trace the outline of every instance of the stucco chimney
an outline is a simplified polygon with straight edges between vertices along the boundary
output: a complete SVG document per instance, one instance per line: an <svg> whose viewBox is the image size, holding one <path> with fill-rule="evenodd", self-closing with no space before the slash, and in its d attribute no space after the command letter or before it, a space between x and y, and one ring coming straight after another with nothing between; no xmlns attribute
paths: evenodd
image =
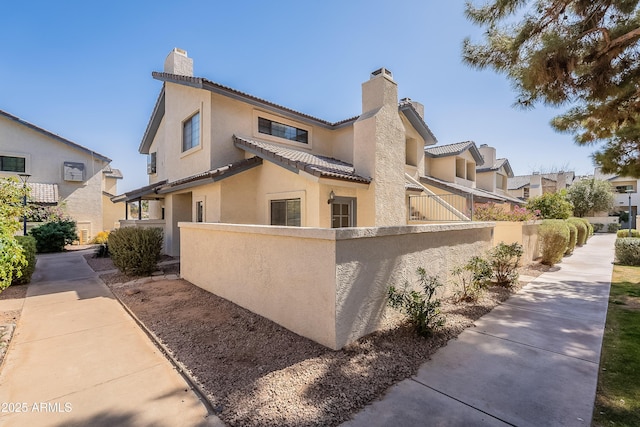
<svg viewBox="0 0 640 427"><path fill-rule="evenodd" d="M174 48L165 59L164 68L164 72L167 73L186 76L193 76L193 60L187 56L187 51L178 48Z"/></svg>
<svg viewBox="0 0 640 427"><path fill-rule="evenodd" d="M530 186L529 197L531 198L543 195L542 178L539 172L534 172L530 178Z"/></svg>
<svg viewBox="0 0 640 427"><path fill-rule="evenodd" d="M405 186L404 170L406 157L405 132L398 108L397 86L390 71L384 67L373 72L369 80L362 84L362 114L354 124L353 160L356 174L371 177L372 181L366 194L358 198L358 226L383 226L406 225Z"/></svg>
<svg viewBox="0 0 640 427"><path fill-rule="evenodd" d="M482 144L478 149L482 156L484 160L483 167L493 167L496 161L496 149L486 144Z"/></svg>

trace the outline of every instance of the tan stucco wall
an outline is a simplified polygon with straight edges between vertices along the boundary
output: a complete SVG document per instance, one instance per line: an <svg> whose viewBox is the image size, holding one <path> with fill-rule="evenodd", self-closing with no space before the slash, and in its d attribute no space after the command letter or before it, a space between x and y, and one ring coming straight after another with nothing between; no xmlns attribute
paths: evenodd
<svg viewBox="0 0 640 427"><path fill-rule="evenodd" d="M493 245L495 246L501 243L509 244L518 243L523 246L524 253L521 260L521 264L526 264L530 263L541 255L538 240L538 228L541 221L531 222L496 221L495 226L493 240Z"/></svg>
<svg viewBox="0 0 640 427"><path fill-rule="evenodd" d="M451 268L466 262L470 257L484 253L491 245L492 223L474 223L371 228L337 229L271 227L248 225L181 223L182 254L181 259L181 275L190 282L274 321L295 332L336 350L376 329L386 303L385 297L388 286L403 286L406 280L415 284L417 268L422 266L432 275L438 275L447 283ZM455 290L450 285L441 291L441 295L449 295Z"/></svg>
<svg viewBox="0 0 640 427"><path fill-rule="evenodd" d="M124 219L125 215L125 203L115 203L111 202L110 197L104 195L102 196L103 210L103 220L102 229L97 231L108 231L112 230L117 227L120 219Z"/></svg>
<svg viewBox="0 0 640 427"><path fill-rule="evenodd" d="M78 224L78 234L82 229L87 230L88 239L92 238L95 234L103 229L103 170L108 164L94 157L89 154L17 123L4 117L0 117L0 140L3 144L0 148L0 154L4 155L26 157L26 173L31 174L28 182L39 183L58 184L59 202L65 206L65 210ZM85 164L84 181L80 182L64 181L63 176L64 162L76 162ZM0 177L18 176L14 173L0 172Z"/></svg>

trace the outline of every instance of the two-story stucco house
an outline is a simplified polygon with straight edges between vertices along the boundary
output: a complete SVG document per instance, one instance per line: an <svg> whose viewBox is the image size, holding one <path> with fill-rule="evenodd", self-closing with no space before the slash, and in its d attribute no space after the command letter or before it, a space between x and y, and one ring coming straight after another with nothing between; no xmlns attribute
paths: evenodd
<svg viewBox="0 0 640 427"><path fill-rule="evenodd" d="M543 194L552 193L569 188L576 178L574 171L561 171L556 173L548 173L542 174L538 172L528 175L513 176L508 178L508 192L513 196L523 200L527 200L532 197L537 197Z"/></svg>
<svg viewBox="0 0 640 427"><path fill-rule="evenodd" d="M479 149L473 140L451 144L434 146L425 148L425 174L420 178L420 182L429 190L454 206L468 217L472 217L473 205L480 203L492 203L504 205L505 210L520 202L505 191L507 177L513 174L507 159L496 159L494 148L483 144ZM412 216L417 217L423 213L424 207L418 203L423 197L415 197L412 202L413 209Z"/></svg>
<svg viewBox="0 0 640 427"><path fill-rule="evenodd" d="M0 109L0 177L28 175L27 184L30 188L30 203L63 206L66 213L77 222L78 235L81 243L88 242L99 231L112 229L117 218L116 214L105 216L104 211L113 211L113 204L110 199L104 196L103 192L116 192L116 181L122 177L119 171L110 167L111 159L105 156L10 114Z"/></svg>
<svg viewBox="0 0 640 427"><path fill-rule="evenodd" d="M193 75L193 61L184 50L174 49L166 59L163 72L153 72L153 78L163 83L138 151L148 156L149 185L116 197L114 201L132 202L149 200L152 217L148 224L160 224L165 230L165 254L176 255L180 254L179 222L209 222L330 228L339 227L406 225L408 195L427 191L418 180L424 172L424 147L435 144L436 139L425 123L423 106L408 99L398 100L397 85L390 71L384 68L374 71L362 87L362 113L358 116L333 123L293 110Z"/></svg>

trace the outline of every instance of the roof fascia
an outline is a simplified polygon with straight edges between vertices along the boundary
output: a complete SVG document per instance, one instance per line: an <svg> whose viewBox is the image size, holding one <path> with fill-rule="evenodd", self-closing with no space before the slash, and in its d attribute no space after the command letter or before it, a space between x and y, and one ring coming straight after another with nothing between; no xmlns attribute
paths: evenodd
<svg viewBox="0 0 640 427"><path fill-rule="evenodd" d="M164 83L155 105L154 108L138 150L142 154L149 154L149 150L158 130L165 113L165 86Z"/></svg>
<svg viewBox="0 0 640 427"><path fill-rule="evenodd" d="M400 111L405 115L411 124L421 136L426 144L431 138L434 142L427 145L434 145L437 143L437 139L428 126L411 103L402 103L399 107Z"/></svg>
<svg viewBox="0 0 640 427"><path fill-rule="evenodd" d="M19 124L55 140L63 143L73 148L89 154L107 163L111 163L112 159L67 139L19 118L8 113L0 109L0 115Z"/></svg>

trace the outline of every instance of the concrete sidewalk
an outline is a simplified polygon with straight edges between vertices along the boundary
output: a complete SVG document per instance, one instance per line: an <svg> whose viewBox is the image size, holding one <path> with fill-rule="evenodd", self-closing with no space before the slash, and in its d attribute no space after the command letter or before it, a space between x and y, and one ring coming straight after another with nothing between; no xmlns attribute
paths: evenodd
<svg viewBox="0 0 640 427"><path fill-rule="evenodd" d="M180 426L205 426L224 425L214 416L207 416L207 410L185 381L126 312L81 256L84 252L67 253L38 256L37 268L28 289L20 319L0 374L0 425L5 426Z"/></svg>
<svg viewBox="0 0 640 427"><path fill-rule="evenodd" d="M435 354L433 358L422 366L417 375L392 387L381 400L370 405L343 426L474 426L478 425L501 426L590 426L596 390L603 331L605 324L614 252L615 233L592 236L584 247L577 248L573 255L565 258L555 271L544 273L507 301L476 322L476 327L467 330Z"/></svg>

